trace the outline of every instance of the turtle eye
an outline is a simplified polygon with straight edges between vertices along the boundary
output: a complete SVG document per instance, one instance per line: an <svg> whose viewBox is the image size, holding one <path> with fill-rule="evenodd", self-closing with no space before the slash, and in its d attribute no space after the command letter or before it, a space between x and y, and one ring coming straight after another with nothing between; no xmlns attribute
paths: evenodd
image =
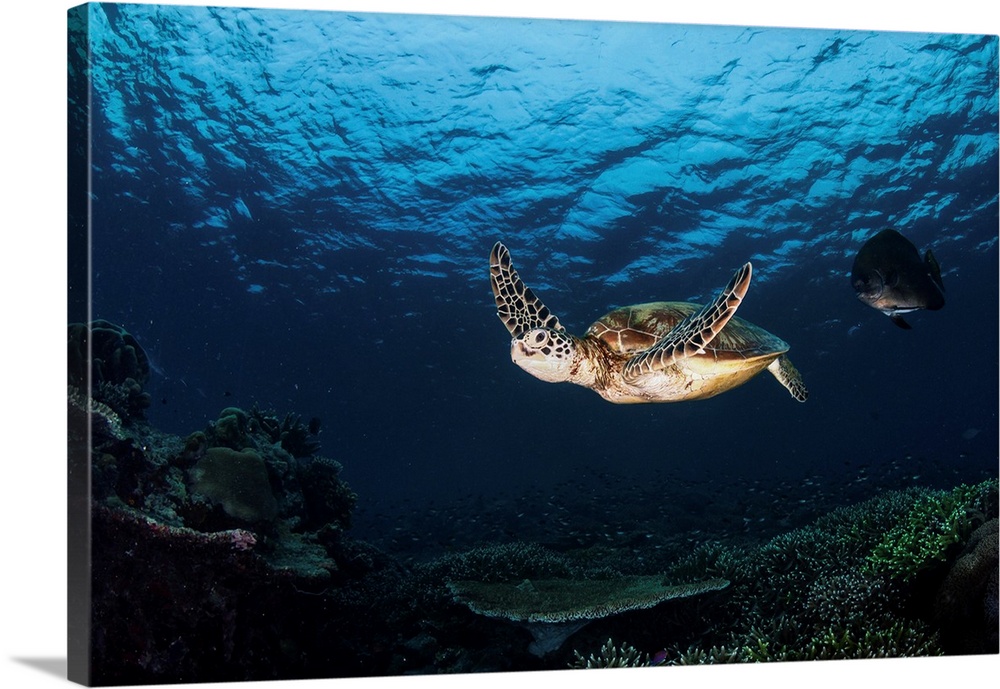
<svg viewBox="0 0 1000 689"><path fill-rule="evenodd" d="M548 338L548 334L543 330L538 330L532 338L534 345L539 346L543 345L547 342Z"/></svg>

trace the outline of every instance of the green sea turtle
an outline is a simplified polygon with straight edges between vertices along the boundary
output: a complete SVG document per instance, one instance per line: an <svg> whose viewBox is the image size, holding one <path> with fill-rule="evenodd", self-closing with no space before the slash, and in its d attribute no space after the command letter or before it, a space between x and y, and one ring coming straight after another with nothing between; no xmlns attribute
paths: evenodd
<svg viewBox="0 0 1000 689"><path fill-rule="evenodd" d="M706 306L683 302L656 302L616 308L593 323L582 338L570 335L551 312L520 279L506 247L498 241L490 255L490 278L499 317L512 336L511 358L520 368L546 382L570 382L592 389L609 402L620 403L674 402L712 397L740 385L766 369L799 401L805 401L808 394L799 372L784 354L790 347L778 337L734 315L748 289L753 268L749 262L740 268L719 295Z"/></svg>

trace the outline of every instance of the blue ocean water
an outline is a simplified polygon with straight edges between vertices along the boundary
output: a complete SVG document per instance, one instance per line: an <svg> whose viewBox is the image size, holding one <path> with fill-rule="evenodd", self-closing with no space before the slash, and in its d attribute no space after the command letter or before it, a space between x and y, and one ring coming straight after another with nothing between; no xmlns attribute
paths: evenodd
<svg viewBox="0 0 1000 689"><path fill-rule="evenodd" d="M91 4L93 316L121 324L138 338L152 362L150 423L183 436L216 419L222 407L254 405L322 419L322 453L338 460L359 499L355 529L376 536L390 515L425 518L427 504L463 504L468 519L514 506L503 532L525 538L523 515L559 529L551 497L571 494L601 507L603 519L647 503L689 501L693 525L704 510L729 510L747 520L783 520L894 487L976 481L996 473L998 374L998 44L995 36L892 33ZM510 363L508 333L496 317L488 280L488 252L497 239L508 245L523 278L576 335L611 307L654 300L708 301L748 259L755 277L739 315L785 339L812 395L799 405L766 374L713 400L680 404L613 406L583 388L538 382ZM910 317L913 331L903 331L856 299L848 278L853 257L867 237L888 226L899 230L941 263L948 305ZM760 505L751 498L763 485L771 497Z"/></svg>

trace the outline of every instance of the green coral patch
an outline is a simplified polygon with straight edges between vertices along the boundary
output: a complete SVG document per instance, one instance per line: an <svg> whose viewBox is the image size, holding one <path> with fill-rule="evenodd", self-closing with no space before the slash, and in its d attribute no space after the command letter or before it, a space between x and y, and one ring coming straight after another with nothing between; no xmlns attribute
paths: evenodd
<svg viewBox="0 0 1000 689"><path fill-rule="evenodd" d="M997 481L991 480L973 486L961 485L949 492L934 492L915 502L903 519L887 532L867 559L871 570L908 580L924 570L947 561L949 548L962 543L968 538L973 527L973 514L981 512L984 496L991 490L996 491Z"/></svg>

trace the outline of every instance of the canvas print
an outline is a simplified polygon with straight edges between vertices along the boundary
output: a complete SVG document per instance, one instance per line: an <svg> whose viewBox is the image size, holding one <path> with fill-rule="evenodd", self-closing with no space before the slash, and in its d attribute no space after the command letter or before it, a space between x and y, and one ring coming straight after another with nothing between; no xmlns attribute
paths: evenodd
<svg viewBox="0 0 1000 689"><path fill-rule="evenodd" d="M995 36L91 3L68 12L70 245L68 346L70 678L95 685L472 673L713 664L997 653L998 372L998 40Z"/></svg>

